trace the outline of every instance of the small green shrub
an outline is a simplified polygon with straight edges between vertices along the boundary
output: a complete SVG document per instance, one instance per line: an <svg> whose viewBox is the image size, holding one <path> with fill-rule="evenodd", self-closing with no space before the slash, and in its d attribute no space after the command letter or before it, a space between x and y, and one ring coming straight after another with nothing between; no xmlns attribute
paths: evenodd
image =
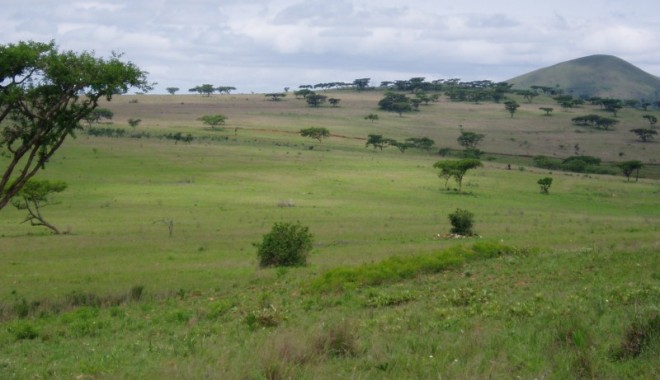
<svg viewBox="0 0 660 380"><path fill-rule="evenodd" d="M299 222L294 224L286 222L274 224L271 231L263 236L263 240L260 244L256 244L260 266L264 267L271 266L299 266L306 265L306 261L313 244L313 236L309 231L308 227L302 226Z"/></svg>
<svg viewBox="0 0 660 380"><path fill-rule="evenodd" d="M549 188L551 187L553 180L551 177L544 177L546 178L539 179L536 183L540 186L540 190L542 194L549 194Z"/></svg>
<svg viewBox="0 0 660 380"><path fill-rule="evenodd" d="M450 224L451 222L452 227L450 231L452 233L461 235L466 236L471 236L476 234L472 231L473 226L473 222L474 214L467 210L462 209L458 209L453 213L449 214Z"/></svg>

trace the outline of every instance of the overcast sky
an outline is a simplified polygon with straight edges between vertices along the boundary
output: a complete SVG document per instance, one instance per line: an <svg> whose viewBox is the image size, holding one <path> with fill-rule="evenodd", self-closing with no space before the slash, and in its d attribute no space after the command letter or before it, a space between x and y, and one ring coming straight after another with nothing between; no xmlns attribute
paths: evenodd
<svg viewBox="0 0 660 380"><path fill-rule="evenodd" d="M401 80L423 75L428 80L453 78L502 81L542 67L592 54L608 54L618 56L654 75L660 75L660 2L656 0L451 0L148 0L0 0L0 45L22 40L55 41L61 49L95 51L96 55L106 57L113 51L125 53L124 57L150 73L149 79L159 83L155 92L165 92L165 87L179 87L184 94L190 88L203 83L235 87L241 93L281 91L286 87L337 81L351 82L357 78L371 78L373 86L387 80Z"/></svg>

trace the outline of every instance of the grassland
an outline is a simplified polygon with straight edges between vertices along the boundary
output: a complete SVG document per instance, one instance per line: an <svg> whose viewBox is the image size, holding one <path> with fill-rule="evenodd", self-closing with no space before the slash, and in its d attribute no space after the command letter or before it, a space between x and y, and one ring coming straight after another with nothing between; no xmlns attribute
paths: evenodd
<svg viewBox="0 0 660 380"><path fill-rule="evenodd" d="M557 110L548 118L539 110L548 100L523 105L512 119L501 105L439 102L402 117L375 110L380 93L337 93L341 107L308 108L301 100L267 101L262 95L200 96L122 96L106 106L115 112L113 128L127 128L127 118L143 119L137 130L151 135L142 139L81 136L67 142L40 177L65 180L69 186L45 212L48 219L71 233L57 236L21 223L24 214L8 207L0 212L0 313L0 378L357 378L658 378L659 323L660 183L657 178L658 143L639 144L627 129L644 126L640 111L623 110L616 131L576 131L569 119L591 109ZM440 147L457 148L458 126L487 135L480 149L488 151L485 167L467 173L463 195L446 189L431 165L442 157L430 152L366 149L365 137L373 132L397 139L428 136ZM276 222L298 220L315 235L315 247L307 267L286 269L259 269L253 244ZM580 152L607 160L640 159L648 164L639 182L626 182L624 177L553 172L527 167L530 155L569 157L578 143ZM475 212L478 237L447 240L448 214L460 207ZM296 135L298 130L311 126L328 128L334 136L320 143ZM228 116L224 131L206 130L197 117L217 113ZM340 288L318 284L345 276L372 278ZM541 195L535 181L548 175L555 179L548 195ZM179 132L197 137L190 144L157 137ZM407 269L405 276L388 266L393 262ZM381 119L372 123L363 117L376 111ZM487 251L473 261L470 251Z"/></svg>

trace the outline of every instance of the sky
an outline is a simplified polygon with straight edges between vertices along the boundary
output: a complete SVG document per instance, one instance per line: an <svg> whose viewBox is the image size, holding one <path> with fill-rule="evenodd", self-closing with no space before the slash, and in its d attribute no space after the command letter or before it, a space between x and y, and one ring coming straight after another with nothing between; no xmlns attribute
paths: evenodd
<svg viewBox="0 0 660 380"><path fill-rule="evenodd" d="M408 0L87 0L0 0L0 45L30 40L44 42L54 40L61 50L92 51L98 56L107 57L114 52L124 53L123 57L149 73L149 80L158 83L153 93L166 93L166 87L179 87L181 94L200 84L237 87L236 93L282 92L286 86L294 90L301 85L332 82L350 82L359 78L371 78L371 85L423 76L428 80L447 79L503 81L536 69L593 54L615 55L656 76L660 75L660 3L656 0L480 0Z"/></svg>

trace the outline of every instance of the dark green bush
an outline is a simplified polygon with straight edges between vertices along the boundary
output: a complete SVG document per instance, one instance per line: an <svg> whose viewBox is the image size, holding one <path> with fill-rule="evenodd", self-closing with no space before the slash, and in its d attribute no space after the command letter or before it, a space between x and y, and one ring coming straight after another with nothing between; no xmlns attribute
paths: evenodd
<svg viewBox="0 0 660 380"><path fill-rule="evenodd" d="M474 214L467 210L462 209L458 209L453 213L449 214L449 217L452 227L450 231L452 233L461 235L466 236L471 236L476 234L472 231L473 226L473 222Z"/></svg>
<svg viewBox="0 0 660 380"><path fill-rule="evenodd" d="M257 253L259 260L260 266L264 267L271 266L301 266L306 264L306 261L313 244L313 237L308 228L296 223L283 222L274 224L271 231L263 236L263 241L259 244L255 244L258 250Z"/></svg>

